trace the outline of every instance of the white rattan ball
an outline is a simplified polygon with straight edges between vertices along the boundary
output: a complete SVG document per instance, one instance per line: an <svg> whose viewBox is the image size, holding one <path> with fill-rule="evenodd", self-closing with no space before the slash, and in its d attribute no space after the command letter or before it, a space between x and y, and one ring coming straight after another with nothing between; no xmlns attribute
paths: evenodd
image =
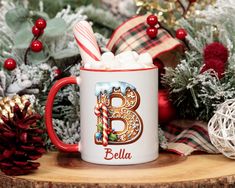
<svg viewBox="0 0 235 188"><path fill-rule="evenodd" d="M214 115L210 120L208 124L208 130L211 141L214 146L224 155L229 158L234 159L235 159L235 99L230 99L219 105L217 110Z"/></svg>

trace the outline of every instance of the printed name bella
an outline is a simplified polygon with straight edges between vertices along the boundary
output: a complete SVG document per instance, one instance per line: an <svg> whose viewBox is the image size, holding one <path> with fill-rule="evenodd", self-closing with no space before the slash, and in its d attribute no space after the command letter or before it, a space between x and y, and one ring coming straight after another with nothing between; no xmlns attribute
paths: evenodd
<svg viewBox="0 0 235 188"><path fill-rule="evenodd" d="M111 148L104 148L105 150L105 155L104 159L106 160L119 159L130 159L132 158L131 153L126 152L125 149L120 149L119 152L113 152Z"/></svg>

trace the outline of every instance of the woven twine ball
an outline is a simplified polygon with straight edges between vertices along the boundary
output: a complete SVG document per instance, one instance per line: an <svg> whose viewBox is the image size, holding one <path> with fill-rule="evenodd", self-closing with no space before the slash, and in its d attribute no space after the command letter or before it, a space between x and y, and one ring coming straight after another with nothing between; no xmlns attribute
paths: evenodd
<svg viewBox="0 0 235 188"><path fill-rule="evenodd" d="M214 115L210 120L208 124L208 130L211 141L214 146L224 155L229 158L234 159L235 159L235 99L230 99L219 105L217 110Z"/></svg>

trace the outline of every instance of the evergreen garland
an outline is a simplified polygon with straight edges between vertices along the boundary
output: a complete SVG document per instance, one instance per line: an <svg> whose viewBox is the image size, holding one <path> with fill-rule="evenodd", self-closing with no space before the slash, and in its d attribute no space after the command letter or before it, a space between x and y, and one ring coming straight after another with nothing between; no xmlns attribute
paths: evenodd
<svg viewBox="0 0 235 188"><path fill-rule="evenodd" d="M235 10L235 2L233 1L218 0L215 6L211 6L206 10L200 12L196 18L194 17L187 20L183 19L179 22L181 27L185 28L188 32L187 40L190 49L187 51L185 56L179 65L174 69L170 68L166 68L166 73L163 78L164 85L170 89L170 97L177 109L178 115L182 118L203 120L208 121L212 116L217 106L224 101L235 97L235 65L234 67L235 59L235 46L234 27L235 29L234 21L235 17L233 13ZM219 79L216 72L211 69L203 73L201 71L204 65L203 60L203 50L207 44L211 43L214 41L218 41L224 44L229 49L229 59L227 63L226 70L222 79Z"/></svg>

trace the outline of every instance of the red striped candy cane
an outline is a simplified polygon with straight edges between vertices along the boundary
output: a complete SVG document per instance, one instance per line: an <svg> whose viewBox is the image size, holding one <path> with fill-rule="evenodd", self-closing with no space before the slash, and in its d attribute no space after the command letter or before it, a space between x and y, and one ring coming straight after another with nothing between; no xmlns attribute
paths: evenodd
<svg viewBox="0 0 235 188"><path fill-rule="evenodd" d="M84 64L88 63L95 63L101 59L101 55L100 50L95 37L92 29L90 25L87 21L80 21L74 26L73 31L75 39L78 45L81 56Z"/></svg>
<svg viewBox="0 0 235 188"><path fill-rule="evenodd" d="M100 103L96 105L95 108L95 115L99 117L100 116L102 115L103 131L103 137L102 144L103 146L107 146L108 144L108 136L107 132L108 128L108 110L105 104L101 103Z"/></svg>

